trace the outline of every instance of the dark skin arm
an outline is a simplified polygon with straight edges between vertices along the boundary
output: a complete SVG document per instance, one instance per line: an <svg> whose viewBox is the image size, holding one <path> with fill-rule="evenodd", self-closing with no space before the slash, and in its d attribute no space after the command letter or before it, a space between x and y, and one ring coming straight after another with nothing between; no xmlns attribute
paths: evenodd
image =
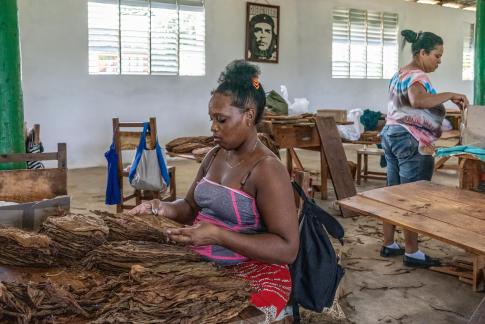
<svg viewBox="0 0 485 324"><path fill-rule="evenodd" d="M445 92L436 94L427 93L423 85L419 83L414 83L408 90L408 94L410 103L413 108L422 109L427 109L435 107L449 100L450 100L461 109L465 109L469 104L467 97L465 95L456 93L449 92Z"/></svg>
<svg viewBox="0 0 485 324"><path fill-rule="evenodd" d="M292 188L288 174L283 165L276 158L266 158L253 171L247 185L248 187L253 186L256 190L256 197L258 209L267 227L267 233L257 234L245 234L232 232L208 223L203 223L190 227L178 229L170 229L167 233L170 239L175 241L193 245L203 245L218 244L249 258L268 263L291 264L295 259L298 252L299 239L297 215Z"/></svg>
<svg viewBox="0 0 485 324"><path fill-rule="evenodd" d="M145 214L150 214L156 211L157 215L169 218L182 224L191 225L193 222L199 209L198 208L194 200L194 191L197 184L203 177L208 164L215 150L211 150L206 156L203 161L195 179L188 191L185 199L178 199L172 202L163 202L157 199L144 202L128 212L130 215Z"/></svg>

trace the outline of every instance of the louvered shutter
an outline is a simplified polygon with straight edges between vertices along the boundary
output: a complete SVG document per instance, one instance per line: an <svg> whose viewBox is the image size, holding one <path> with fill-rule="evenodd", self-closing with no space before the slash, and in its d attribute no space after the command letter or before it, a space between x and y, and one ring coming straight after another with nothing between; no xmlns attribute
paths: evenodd
<svg viewBox="0 0 485 324"><path fill-rule="evenodd" d="M121 68L122 74L149 74L150 64L150 40L149 36L150 24L149 0L120 0L120 18L121 40Z"/></svg>
<svg viewBox="0 0 485 324"><path fill-rule="evenodd" d="M383 16L383 79L390 79L397 72L398 68L398 14L392 13L385 13L384 11Z"/></svg>
<svg viewBox="0 0 485 324"><path fill-rule="evenodd" d="M191 75L193 76L205 74L205 12L202 0L179 0L179 71L179 75Z"/></svg>
<svg viewBox="0 0 485 324"><path fill-rule="evenodd" d="M378 12L371 11L367 11L367 28L366 33L367 37L366 60L367 58L366 75L367 78L376 79L382 78L383 58L383 38L382 31L383 33L382 22L382 13Z"/></svg>
<svg viewBox="0 0 485 324"><path fill-rule="evenodd" d="M398 27L397 14L354 9L336 8L333 12L332 39L332 78L390 78L397 69L398 61L398 50L397 35Z"/></svg>
<svg viewBox="0 0 485 324"><path fill-rule="evenodd" d="M88 2L88 39L89 61L89 74L120 74L119 39L119 11L118 0L98 0Z"/></svg>
<svg viewBox="0 0 485 324"><path fill-rule="evenodd" d="M175 0L151 0L151 74L177 75L179 63L178 54L178 34L179 34L177 5Z"/></svg>
<svg viewBox="0 0 485 324"><path fill-rule="evenodd" d="M348 78L350 71L350 36L349 13L349 9L344 9L336 8L333 12L333 18L332 33L333 37L332 48L332 78Z"/></svg>
<svg viewBox="0 0 485 324"><path fill-rule="evenodd" d="M365 10L350 9L350 15L349 13L350 23L350 78L365 78L366 74L366 60L367 62L366 53L366 14Z"/></svg>
<svg viewBox="0 0 485 324"><path fill-rule="evenodd" d="M465 34L464 32L463 51L463 58L462 79L465 80L473 80L474 78L474 24L465 23L464 28Z"/></svg>

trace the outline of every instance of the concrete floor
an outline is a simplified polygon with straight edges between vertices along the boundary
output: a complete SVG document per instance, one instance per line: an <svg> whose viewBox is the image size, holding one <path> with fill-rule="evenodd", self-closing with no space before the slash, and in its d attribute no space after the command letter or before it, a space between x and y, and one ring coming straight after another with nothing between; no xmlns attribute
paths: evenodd
<svg viewBox="0 0 485 324"><path fill-rule="evenodd" d="M457 323L465 323L484 295L480 293L474 293L470 286L453 277L428 270L406 268L399 257L387 259L379 257L379 250L382 243L381 226L376 220L366 217L341 218L334 206L335 197L330 183L329 201L317 200L320 205L337 217L346 230L344 247L336 247L341 251L342 261L346 268L346 273L342 285L343 291L340 303L349 322L360 323L424 323L428 324ZM106 169L102 167L70 170L68 180L68 192L72 198L71 207L73 212L94 209L102 209L114 212L116 207L104 205L104 195L106 180ZM168 163L176 166L177 195L182 198L195 176L200 164L187 160L173 160ZM450 258L459 255L465 255L464 251L426 237L420 237L422 250L436 257ZM456 171L440 171L435 173L433 182L456 187L458 183ZM300 157L305 168L319 170L319 156L317 152L299 151ZM384 186L384 181L370 180L357 187L358 192ZM345 145L348 160L355 161L357 145ZM311 323L331 323L327 317L314 314ZM378 157L369 157L370 170L379 170ZM402 233L397 237L402 243Z"/></svg>

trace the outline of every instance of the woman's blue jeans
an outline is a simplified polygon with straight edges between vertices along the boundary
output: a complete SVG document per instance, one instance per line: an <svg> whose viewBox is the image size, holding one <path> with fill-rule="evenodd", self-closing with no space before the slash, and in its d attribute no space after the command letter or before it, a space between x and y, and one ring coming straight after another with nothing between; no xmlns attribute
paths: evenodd
<svg viewBox="0 0 485 324"><path fill-rule="evenodd" d="M423 155L419 153L418 146L418 142L405 128L399 125L386 125L381 133L381 139L387 163L387 185L390 186L423 180L431 180L434 170L434 157L430 155Z"/></svg>

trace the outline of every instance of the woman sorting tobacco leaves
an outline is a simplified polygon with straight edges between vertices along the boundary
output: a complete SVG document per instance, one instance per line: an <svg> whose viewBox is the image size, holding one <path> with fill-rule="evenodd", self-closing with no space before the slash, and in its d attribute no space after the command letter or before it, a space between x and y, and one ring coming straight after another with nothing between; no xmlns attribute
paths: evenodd
<svg viewBox="0 0 485 324"><path fill-rule="evenodd" d="M183 228L167 230L167 236L174 242L186 244L205 259L225 267L249 281L254 291L250 302L265 313L272 320L278 317L287 304L291 288L291 279L288 267L295 259L298 253L299 239L296 208L294 202L293 193L288 173L276 156L258 140L256 126L262 117L266 100L264 91L259 79L260 72L258 67L239 59L229 64L221 74L218 87L213 91L209 104L209 113L211 128L216 146L204 159L197 175L185 198L170 202L155 200L143 203L132 210L132 214L153 213L187 225Z"/></svg>

